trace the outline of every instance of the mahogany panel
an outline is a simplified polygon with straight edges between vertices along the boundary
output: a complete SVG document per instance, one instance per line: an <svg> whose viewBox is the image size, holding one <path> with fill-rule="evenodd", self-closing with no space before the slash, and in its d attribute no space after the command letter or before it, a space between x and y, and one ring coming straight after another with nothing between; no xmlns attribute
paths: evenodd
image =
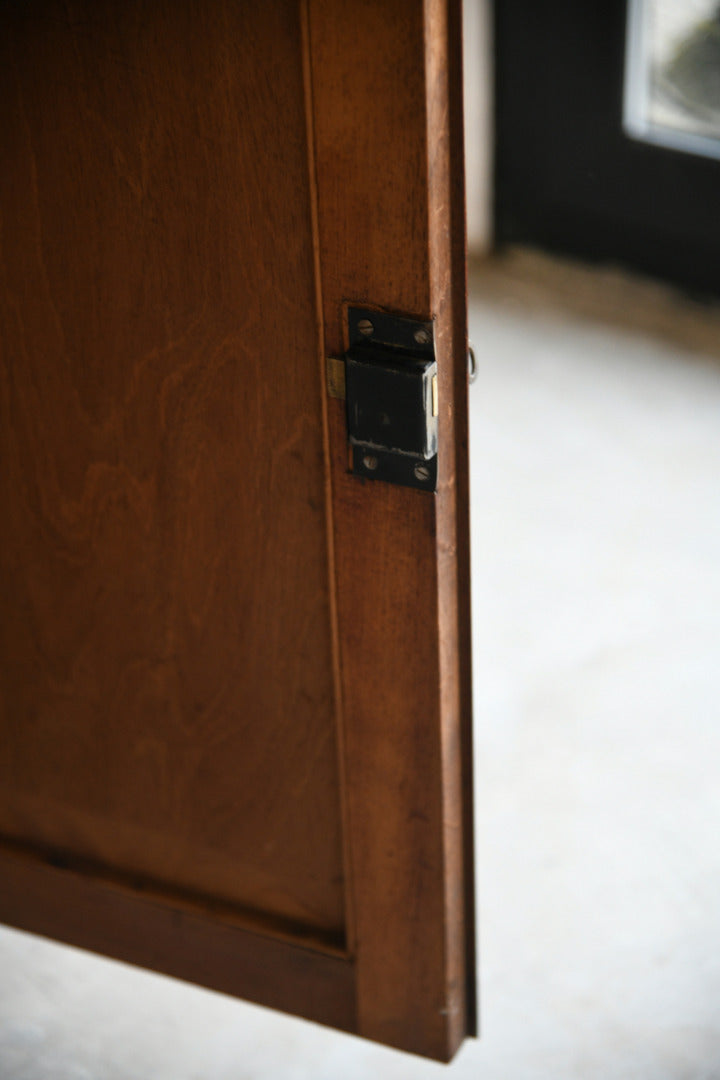
<svg viewBox="0 0 720 1080"><path fill-rule="evenodd" d="M0 155L0 307L1 498L10 511L0 524L3 668L0 681L0 919L344 1028L404 1049L447 1060L474 1026L465 329L459 10L458 0L271 0L264 4L30 0L0 13ZM323 356L342 354L348 301L435 320L440 390L440 469L437 495L359 480L348 473L345 409L322 389Z"/></svg>
<svg viewBox="0 0 720 1080"><path fill-rule="evenodd" d="M263 0L263 4L157 0L30 0L0 7L0 726L0 834L149 881L268 913L343 938L345 917L322 427L301 28L296 0Z"/></svg>

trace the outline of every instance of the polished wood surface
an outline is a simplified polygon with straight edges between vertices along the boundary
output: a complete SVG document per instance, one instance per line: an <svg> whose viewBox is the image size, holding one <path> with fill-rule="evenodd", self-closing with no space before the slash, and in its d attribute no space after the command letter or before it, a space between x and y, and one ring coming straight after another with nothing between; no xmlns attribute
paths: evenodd
<svg viewBox="0 0 720 1080"><path fill-rule="evenodd" d="M0 834L145 879L230 901L343 937L344 913L321 412L300 22L293 0L262 3L32 2L0 9L0 246L2 537L0 547L1 651Z"/></svg>
<svg viewBox="0 0 720 1080"><path fill-rule="evenodd" d="M355 1031L356 1017L354 968L348 959L331 951L321 952L300 941L284 940L268 933L252 932L229 911L208 913L207 909L150 895L68 869L61 869L5 849L0 851L0 919L41 934L176 977L345 1030Z"/></svg>
<svg viewBox="0 0 720 1080"><path fill-rule="evenodd" d="M440 393L438 495L358 479L347 473L343 403L328 400L332 466L334 539L341 653L346 807L354 889L350 933L356 949L359 1033L441 1059L448 1059L474 1024L472 925L470 777L462 772L471 721L469 670L469 617L467 562L458 574L459 531L467 528L467 403L463 192L451 187L462 159L461 104L456 76L460 74L459 5L437 0L423 4L408 0L384 4L366 0L352 5L352 17L332 0L311 0L311 37L323 316L328 354L340 355L346 346L343 324L344 303L350 301L434 319Z"/></svg>
<svg viewBox="0 0 720 1080"><path fill-rule="evenodd" d="M458 0L272 0L264 4L32 0L0 11L0 404L2 663L0 670L0 919L312 1018L414 1052L447 1061L474 1025L464 254ZM440 391L439 487L436 496L350 475L344 405L326 393L326 357L343 354L346 305L357 302L435 321Z"/></svg>

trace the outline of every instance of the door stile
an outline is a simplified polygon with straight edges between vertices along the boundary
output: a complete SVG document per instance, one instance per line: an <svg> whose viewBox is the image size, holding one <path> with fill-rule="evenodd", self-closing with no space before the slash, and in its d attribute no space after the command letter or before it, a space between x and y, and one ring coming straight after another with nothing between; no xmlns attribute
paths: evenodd
<svg viewBox="0 0 720 1080"><path fill-rule="evenodd" d="M461 106L446 77L450 51L458 46L456 3L401 0L388 5L367 0L345 11L331 0L309 0L320 254L327 354L341 357L346 347L346 307L354 303L435 321L440 389L440 480L437 495L358 478L348 472L345 405L328 400L346 765L345 772L354 876L351 883L357 932L355 959L359 1034L446 1061L475 1023L469 988L475 963L470 950L468 832L469 775L462 772L469 716L469 669L458 660L458 650L469 645L466 602L458 594L468 575L454 567L460 551L457 529L467 506L467 476L457 459L466 451L466 392L464 340L463 217L450 217L451 179L463 149L454 146L460 126L448 114Z"/></svg>

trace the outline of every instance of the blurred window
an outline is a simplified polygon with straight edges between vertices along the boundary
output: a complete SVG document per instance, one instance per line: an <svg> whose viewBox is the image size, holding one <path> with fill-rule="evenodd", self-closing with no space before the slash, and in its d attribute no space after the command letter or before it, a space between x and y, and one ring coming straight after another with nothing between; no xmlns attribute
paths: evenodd
<svg viewBox="0 0 720 1080"><path fill-rule="evenodd" d="M713 0L630 0L628 11L624 106L624 127L631 136L674 149L714 157L720 157L720 4Z"/></svg>

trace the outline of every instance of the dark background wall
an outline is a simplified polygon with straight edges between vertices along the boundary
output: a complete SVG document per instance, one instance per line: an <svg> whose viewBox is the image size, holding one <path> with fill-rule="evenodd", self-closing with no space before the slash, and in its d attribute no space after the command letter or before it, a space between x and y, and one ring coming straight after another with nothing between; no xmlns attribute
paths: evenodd
<svg viewBox="0 0 720 1080"><path fill-rule="evenodd" d="M622 133L626 0L496 0L494 12L496 53L496 97L495 234L497 243L520 242L595 260L612 260L678 283L696 293L720 294L720 162L637 142Z"/></svg>

